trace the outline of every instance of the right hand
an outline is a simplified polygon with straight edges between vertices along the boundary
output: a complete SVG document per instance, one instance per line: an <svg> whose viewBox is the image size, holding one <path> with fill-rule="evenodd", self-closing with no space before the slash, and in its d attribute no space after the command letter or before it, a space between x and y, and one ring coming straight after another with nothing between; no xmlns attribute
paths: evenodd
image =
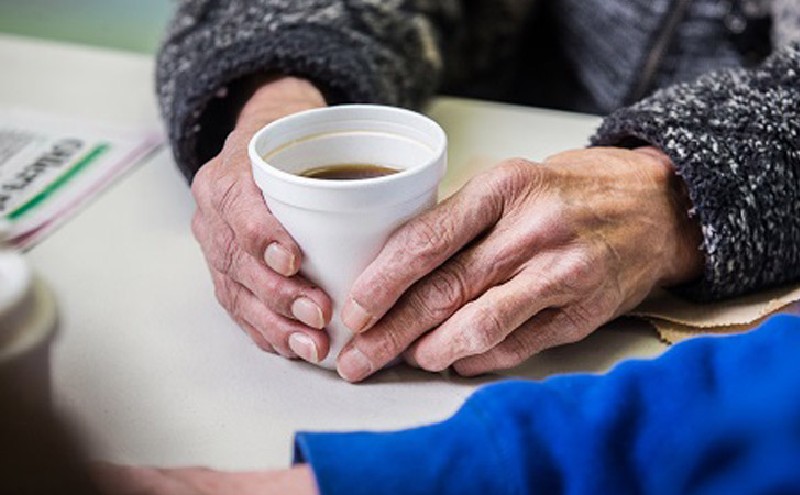
<svg viewBox="0 0 800 495"><path fill-rule="evenodd" d="M260 190L254 182L247 147L252 136L266 124L295 112L325 106L325 101L319 91L306 80L282 76L269 81L258 88L242 109L235 127L228 137L220 153L200 168L192 183L192 193L198 206L192 221L192 230L202 249L211 272L217 299L237 323L261 349L293 359L299 357L315 363L325 358L329 350L329 340L324 328L331 319L332 307L330 299L322 290L298 275L302 255L299 247L268 210Z"/></svg>

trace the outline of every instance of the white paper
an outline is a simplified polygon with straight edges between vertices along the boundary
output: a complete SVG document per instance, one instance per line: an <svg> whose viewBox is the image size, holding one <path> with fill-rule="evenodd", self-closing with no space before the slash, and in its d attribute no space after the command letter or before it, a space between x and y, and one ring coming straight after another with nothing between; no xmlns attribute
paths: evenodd
<svg viewBox="0 0 800 495"><path fill-rule="evenodd" d="M8 240L11 245L23 249L31 247L76 212L80 206L98 194L117 177L158 148L163 140L158 132L145 129L126 129L98 122L73 119L16 109L0 109L0 216L6 223Z"/></svg>

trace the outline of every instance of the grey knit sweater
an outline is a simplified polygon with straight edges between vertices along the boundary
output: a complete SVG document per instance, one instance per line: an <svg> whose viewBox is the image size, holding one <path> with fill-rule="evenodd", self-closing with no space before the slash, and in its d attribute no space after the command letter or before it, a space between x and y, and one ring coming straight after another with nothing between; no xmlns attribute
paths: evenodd
<svg viewBox="0 0 800 495"><path fill-rule="evenodd" d="M171 25L158 58L157 83L161 107L179 166L189 179L199 166L218 152L242 102L241 80L258 73L279 73L304 76L321 88L329 103L370 102L417 107L437 92L609 114L591 143L626 146L648 141L670 155L688 189L703 230L706 267L703 278L683 289L699 300L731 296L800 279L800 3L795 0L201 0L183 0Z"/></svg>

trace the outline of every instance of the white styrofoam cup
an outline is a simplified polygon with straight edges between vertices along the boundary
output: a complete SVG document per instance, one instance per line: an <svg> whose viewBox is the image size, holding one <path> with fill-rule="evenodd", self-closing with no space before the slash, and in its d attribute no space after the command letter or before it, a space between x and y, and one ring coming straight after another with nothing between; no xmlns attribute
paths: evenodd
<svg viewBox="0 0 800 495"><path fill-rule="evenodd" d="M438 123L418 113L398 108L369 105L345 105L297 113L269 124L253 137L249 149L255 182L261 190L268 208L299 245L303 253L301 273L324 290L333 300L333 318L327 329L331 339L331 350L320 366L335 369L337 355L353 335L340 321L340 311L354 281L376 256L391 233L402 224L436 203L439 184L446 170L447 138ZM311 168L338 164L372 164L401 169L399 173L370 179L332 180L309 178L296 175Z"/></svg>
<svg viewBox="0 0 800 495"><path fill-rule="evenodd" d="M12 391L19 403L42 410L50 406L51 393L50 366L50 349L56 332L57 320L56 306L52 293L34 274L20 253L4 249L0 238L0 379L6 388Z"/></svg>

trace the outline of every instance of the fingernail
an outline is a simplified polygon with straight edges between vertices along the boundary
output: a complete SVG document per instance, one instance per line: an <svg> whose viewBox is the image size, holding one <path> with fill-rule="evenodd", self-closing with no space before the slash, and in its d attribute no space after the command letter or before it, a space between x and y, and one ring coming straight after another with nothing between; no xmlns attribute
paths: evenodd
<svg viewBox="0 0 800 495"><path fill-rule="evenodd" d="M324 328L324 321L321 308L313 301L306 297L299 297L293 302L291 310L294 317L301 322L313 328L320 329Z"/></svg>
<svg viewBox="0 0 800 495"><path fill-rule="evenodd" d="M319 354L316 346L313 340L305 334L296 331L289 336L288 343L290 349L304 360L315 364L319 363Z"/></svg>
<svg viewBox="0 0 800 495"><path fill-rule="evenodd" d="M342 310L341 317L343 323L355 333L360 333L366 330L374 324L375 320L368 312L351 298L345 304Z"/></svg>
<svg viewBox="0 0 800 495"><path fill-rule="evenodd" d="M365 355L355 347L344 352L339 358L337 365L337 370L341 377L350 382L354 382L362 379L374 372L372 365Z"/></svg>
<svg viewBox="0 0 800 495"><path fill-rule="evenodd" d="M276 242L269 244L265 252L264 259L268 266L278 273L287 277L295 274L296 270L294 256L285 248Z"/></svg>

